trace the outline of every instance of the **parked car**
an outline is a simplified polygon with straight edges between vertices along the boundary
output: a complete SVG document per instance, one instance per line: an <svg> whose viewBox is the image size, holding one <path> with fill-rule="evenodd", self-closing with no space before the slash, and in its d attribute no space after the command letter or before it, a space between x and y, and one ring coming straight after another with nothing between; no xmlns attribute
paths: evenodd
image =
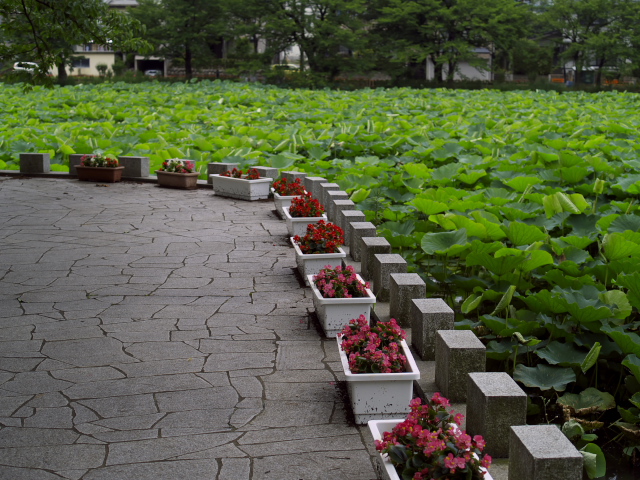
<svg viewBox="0 0 640 480"><path fill-rule="evenodd" d="M163 73L161 70L151 69L149 70L147 70L143 73L147 76L153 77L162 76L162 72Z"/></svg>
<svg viewBox="0 0 640 480"><path fill-rule="evenodd" d="M36 70L38 68L38 64L33 62L15 62L13 66L13 70L17 72L25 72L33 74Z"/></svg>

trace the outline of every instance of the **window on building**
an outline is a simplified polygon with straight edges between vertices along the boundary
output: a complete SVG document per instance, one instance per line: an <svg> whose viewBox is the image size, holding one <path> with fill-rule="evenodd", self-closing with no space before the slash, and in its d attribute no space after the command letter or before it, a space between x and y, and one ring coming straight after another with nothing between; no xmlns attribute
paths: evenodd
<svg viewBox="0 0 640 480"><path fill-rule="evenodd" d="M75 58L77 59L73 59L72 66L74 68L90 68L90 59L86 58L83 59L79 58Z"/></svg>

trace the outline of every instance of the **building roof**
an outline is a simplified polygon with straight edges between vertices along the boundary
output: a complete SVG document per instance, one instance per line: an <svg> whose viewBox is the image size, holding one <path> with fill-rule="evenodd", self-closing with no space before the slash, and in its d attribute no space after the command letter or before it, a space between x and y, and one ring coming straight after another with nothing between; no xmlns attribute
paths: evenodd
<svg viewBox="0 0 640 480"><path fill-rule="evenodd" d="M113 7L133 7L138 6L138 1L136 0L103 0L103 1Z"/></svg>

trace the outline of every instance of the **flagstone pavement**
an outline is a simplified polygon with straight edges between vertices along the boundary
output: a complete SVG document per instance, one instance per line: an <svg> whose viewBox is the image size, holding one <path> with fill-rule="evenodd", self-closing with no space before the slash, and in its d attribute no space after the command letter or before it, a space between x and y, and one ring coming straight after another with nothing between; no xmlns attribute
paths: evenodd
<svg viewBox="0 0 640 480"><path fill-rule="evenodd" d="M212 190L180 191L134 182L105 185L68 180L0 177L0 480L192 480L375 480L373 442L366 428L350 425L338 385L341 375L335 341L323 340L306 316L312 304L309 290L301 287L292 272L295 262L293 250L286 244L286 225L274 215L272 202L243 202L214 196Z"/></svg>

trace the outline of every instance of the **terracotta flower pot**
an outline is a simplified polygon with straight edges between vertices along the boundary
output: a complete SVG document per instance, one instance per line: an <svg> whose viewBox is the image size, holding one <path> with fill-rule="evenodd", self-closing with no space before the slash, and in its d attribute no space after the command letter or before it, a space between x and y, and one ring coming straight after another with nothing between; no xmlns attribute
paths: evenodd
<svg viewBox="0 0 640 480"><path fill-rule="evenodd" d="M113 168L101 167L96 167L76 166L77 175L79 180L84 181L91 181L112 183L121 181L123 172L125 167L122 166Z"/></svg>

